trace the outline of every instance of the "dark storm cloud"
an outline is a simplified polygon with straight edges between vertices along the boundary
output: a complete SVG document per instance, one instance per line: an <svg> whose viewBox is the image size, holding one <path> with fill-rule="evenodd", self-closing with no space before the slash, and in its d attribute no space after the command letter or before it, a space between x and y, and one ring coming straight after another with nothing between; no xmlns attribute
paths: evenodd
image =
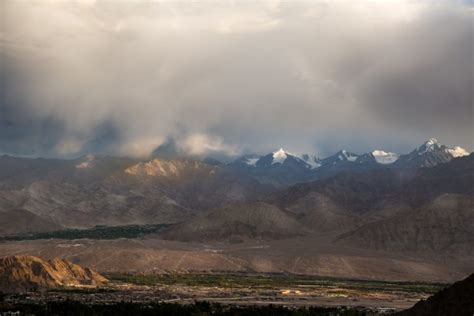
<svg viewBox="0 0 474 316"><path fill-rule="evenodd" d="M184 3L131 1L118 3L84 0L73 3L58 1L35 3L8 1L3 3L0 45L1 52L0 85L0 151L19 154L72 156L92 151L140 156L145 155L170 138L174 138L182 149L195 154L216 153L234 155L247 151L266 152L282 145L292 151L314 151L323 155L342 148L361 152L377 148L405 152L431 136L450 145L461 145L473 150L473 50L472 7L460 1L369 1L345 3L326 1L292 3L271 1L247 3L219 2Z"/></svg>
<svg viewBox="0 0 474 316"><path fill-rule="evenodd" d="M368 71L357 88L359 101L366 105L383 123L402 129L408 129L417 137L421 137L425 134L442 135L445 141L452 143L460 141L472 148L474 131L473 96L473 84L474 64L472 12L431 12L431 15L424 16L418 24L403 36L401 43L396 41L389 43L389 49L384 50L384 56L378 56L385 61Z"/></svg>

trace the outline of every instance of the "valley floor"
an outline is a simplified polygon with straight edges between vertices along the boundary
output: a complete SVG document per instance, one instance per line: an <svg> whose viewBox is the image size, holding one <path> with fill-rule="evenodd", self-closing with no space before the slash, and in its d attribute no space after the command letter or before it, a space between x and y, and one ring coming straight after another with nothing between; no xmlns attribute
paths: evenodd
<svg viewBox="0 0 474 316"><path fill-rule="evenodd" d="M25 305L29 306L73 302L89 305L94 304L112 305L127 302L144 306L149 306L153 304L172 303L191 305L197 302L205 302L218 303L225 306L260 306L265 309L269 304L294 309L303 307L318 306L324 308L335 308L352 309L356 311L374 314L396 311L409 308L421 299L425 299L445 286L445 284L393 282L352 280L288 274L237 273L203 274L189 273L183 274L151 275L123 274L114 273L106 275L110 281L107 285L97 288L79 288L64 290L54 290L16 295L8 295L3 298L3 304L5 308Z"/></svg>
<svg viewBox="0 0 474 316"><path fill-rule="evenodd" d="M373 280L402 281L451 282L464 278L473 272L474 259L472 255L458 256L446 254L441 255L433 253L388 252L359 249L332 243L334 235L324 235L284 240L267 241L263 240L231 244L227 243L186 243L170 241L150 237L138 239L127 239L97 240L87 239L65 240L60 239L40 240L6 241L0 242L0 256L26 254L49 258L61 257L103 273L119 272L124 273L156 274L173 272L178 273L195 271L208 272L236 272L283 273Z"/></svg>

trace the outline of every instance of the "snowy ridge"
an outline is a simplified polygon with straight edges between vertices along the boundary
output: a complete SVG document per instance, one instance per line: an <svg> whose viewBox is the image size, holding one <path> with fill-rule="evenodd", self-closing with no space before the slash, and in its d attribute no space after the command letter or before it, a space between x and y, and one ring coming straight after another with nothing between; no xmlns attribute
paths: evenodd
<svg viewBox="0 0 474 316"><path fill-rule="evenodd" d="M318 168L322 166L321 161L318 157L312 155L304 154L297 156L306 163L310 169L314 169Z"/></svg>
<svg viewBox="0 0 474 316"><path fill-rule="evenodd" d="M290 166L298 165L309 170L313 170L328 165L334 166L339 165L346 169L352 163L366 166L371 163L385 165L397 163L397 166L409 163L416 165L430 166L449 161L450 159L469 155L471 153L459 146L450 148L440 144L436 138L430 138L420 146L408 154L402 154L376 149L368 153L359 155L345 150L341 150L331 156L322 159L315 155L303 153L299 154L294 154L287 151L282 148L263 156L257 155L247 155L239 158L240 163L256 168L263 168L275 165L286 165L291 162Z"/></svg>
<svg viewBox="0 0 474 316"><path fill-rule="evenodd" d="M273 153L273 160L272 164L274 164L278 163L283 164L289 156L295 159L300 161L305 164L307 168L312 169L313 169L317 168L321 166L320 159L313 155L303 154L294 154L284 150L285 149L281 148L277 151Z"/></svg>

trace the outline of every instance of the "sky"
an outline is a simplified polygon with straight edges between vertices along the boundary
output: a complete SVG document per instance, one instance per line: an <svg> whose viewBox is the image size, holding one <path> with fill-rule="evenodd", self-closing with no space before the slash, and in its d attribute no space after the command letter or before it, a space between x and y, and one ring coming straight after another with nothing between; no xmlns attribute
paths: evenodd
<svg viewBox="0 0 474 316"><path fill-rule="evenodd" d="M473 1L400 0L328 1L105 1L95 0L65 1L55 0L20 1L4 0L0 5L0 153L25 156L74 157L89 153L145 157L161 144L173 139L182 151L196 155L218 155L237 156L244 153L266 153L282 147L292 152L304 152L324 156L342 149L362 153L378 149L403 153L411 150L432 136L449 146L459 145L470 151L474 150L473 78L474 74Z"/></svg>

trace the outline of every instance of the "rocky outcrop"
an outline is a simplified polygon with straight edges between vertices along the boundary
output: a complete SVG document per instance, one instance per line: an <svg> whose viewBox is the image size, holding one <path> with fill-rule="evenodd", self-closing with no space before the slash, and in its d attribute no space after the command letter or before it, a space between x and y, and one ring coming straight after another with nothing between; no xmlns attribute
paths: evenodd
<svg viewBox="0 0 474 316"><path fill-rule="evenodd" d="M19 256L12 256L0 258L0 291L5 292L23 292L65 287L98 286L107 282L107 279L98 273L88 268L84 268L65 259L56 258L51 260L44 260L34 256L23 255Z"/></svg>

